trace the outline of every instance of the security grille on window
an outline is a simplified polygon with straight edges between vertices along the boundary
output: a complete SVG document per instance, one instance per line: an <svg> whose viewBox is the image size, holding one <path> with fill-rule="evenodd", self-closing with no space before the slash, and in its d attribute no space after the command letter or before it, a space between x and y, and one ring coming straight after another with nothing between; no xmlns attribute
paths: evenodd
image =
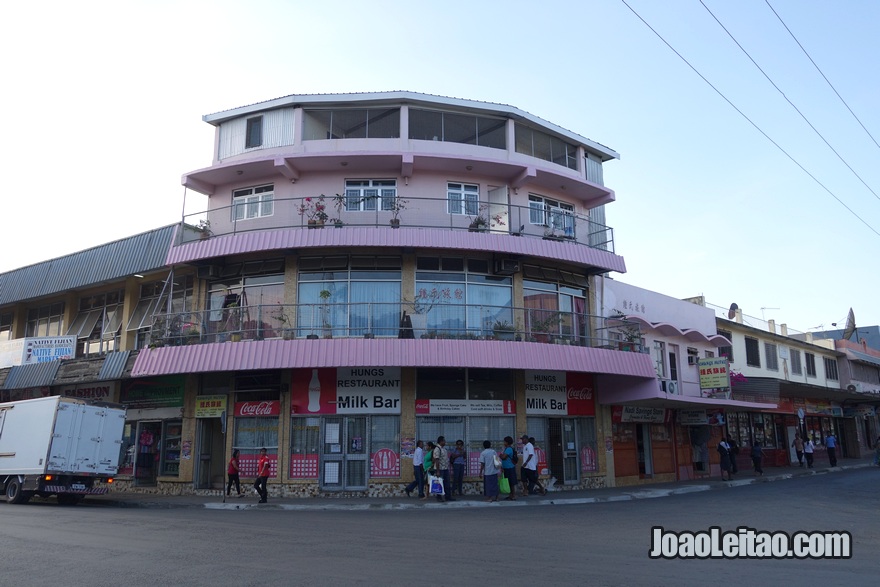
<svg viewBox="0 0 880 587"><path fill-rule="evenodd" d="M833 380L838 380L838 369L836 360L829 358L823 358L824 364L825 369L826 379Z"/></svg>
<svg viewBox="0 0 880 587"><path fill-rule="evenodd" d="M745 337L746 355L746 359L747 365L757 367L761 366L758 340L750 337Z"/></svg>
<svg viewBox="0 0 880 587"><path fill-rule="evenodd" d="M233 191L233 220L237 221L262 217L271 216L274 211L274 186L271 184L262 186L241 189Z"/></svg>
<svg viewBox="0 0 880 587"><path fill-rule="evenodd" d="M722 346L718 348L718 352L720 357L727 357L730 363L734 363L733 346ZM725 338L729 341L732 341L732 335L729 331L725 331L718 329L717 333Z"/></svg>
<svg viewBox="0 0 880 587"><path fill-rule="evenodd" d="M806 373L808 377L816 377L816 370L815 355L812 353L805 353Z"/></svg>
<svg viewBox="0 0 880 587"><path fill-rule="evenodd" d="M802 374L801 352L796 349L790 349L791 363L791 369L793 374L800 375Z"/></svg>
<svg viewBox="0 0 880 587"><path fill-rule="evenodd" d="M462 214L472 216L476 216L479 211L479 186L459 183L448 183L447 190L448 205L448 214Z"/></svg>
<svg viewBox="0 0 880 587"><path fill-rule="evenodd" d="M765 347L766 367L769 370L778 370L778 358L777 345L769 343L765 343Z"/></svg>
<svg viewBox="0 0 880 587"><path fill-rule="evenodd" d="M378 209L385 211L392 210L396 195L396 180L348 180L345 185L345 211L374 211Z"/></svg>

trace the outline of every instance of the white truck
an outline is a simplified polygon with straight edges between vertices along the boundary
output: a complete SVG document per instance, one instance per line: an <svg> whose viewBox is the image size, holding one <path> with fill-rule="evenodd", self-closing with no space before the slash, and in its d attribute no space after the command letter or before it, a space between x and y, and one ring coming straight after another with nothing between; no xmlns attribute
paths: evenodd
<svg viewBox="0 0 880 587"><path fill-rule="evenodd" d="M0 485L8 502L15 504L25 503L34 495L45 497L56 494L59 504L70 505L80 502L86 495L106 494L118 469L126 411L122 405L56 396L0 404Z"/></svg>

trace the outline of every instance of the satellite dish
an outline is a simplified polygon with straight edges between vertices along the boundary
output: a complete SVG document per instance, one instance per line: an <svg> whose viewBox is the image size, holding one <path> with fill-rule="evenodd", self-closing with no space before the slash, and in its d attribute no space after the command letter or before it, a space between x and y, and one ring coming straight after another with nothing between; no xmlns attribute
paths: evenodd
<svg viewBox="0 0 880 587"><path fill-rule="evenodd" d="M736 303L732 303L730 306L728 313L728 319L734 319L736 314L736 310L740 309L739 308L739 307Z"/></svg>
<svg viewBox="0 0 880 587"><path fill-rule="evenodd" d="M849 340L855 332L856 326L854 315L852 308L851 307L847 315L846 324L844 330L842 334L842 340Z"/></svg>

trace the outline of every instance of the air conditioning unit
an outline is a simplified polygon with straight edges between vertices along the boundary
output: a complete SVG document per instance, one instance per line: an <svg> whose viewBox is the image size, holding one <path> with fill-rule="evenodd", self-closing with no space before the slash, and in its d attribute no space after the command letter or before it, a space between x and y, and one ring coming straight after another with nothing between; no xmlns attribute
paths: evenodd
<svg viewBox="0 0 880 587"><path fill-rule="evenodd" d="M661 391L666 393L675 395L679 394L679 382L674 380L660 379L660 385Z"/></svg>
<svg viewBox="0 0 880 587"><path fill-rule="evenodd" d="M688 355L688 365L695 366L693 365L698 365L699 359L700 358L696 355Z"/></svg>
<svg viewBox="0 0 880 587"><path fill-rule="evenodd" d="M201 266L197 268L197 278L202 279L207 279L218 278L220 275L220 267L215 265L209 265L205 266Z"/></svg>
<svg viewBox="0 0 880 587"><path fill-rule="evenodd" d="M498 275L512 275L516 273L520 270L520 266L518 260L508 259L495 260L494 269L494 273Z"/></svg>

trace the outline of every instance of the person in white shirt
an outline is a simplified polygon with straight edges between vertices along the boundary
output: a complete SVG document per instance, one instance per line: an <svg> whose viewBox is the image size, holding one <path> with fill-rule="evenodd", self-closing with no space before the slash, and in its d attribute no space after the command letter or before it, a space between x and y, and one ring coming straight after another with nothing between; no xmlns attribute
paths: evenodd
<svg viewBox="0 0 880 587"><path fill-rule="evenodd" d="M537 468L537 458L535 448L528 435L524 434L521 438L523 445L523 454L522 452L523 463L521 469L521 474L523 486L523 495L527 495L531 493L535 493L536 486L541 487L540 491L543 495L545 491L538 481Z"/></svg>
<svg viewBox="0 0 880 587"><path fill-rule="evenodd" d="M413 463L414 479L405 489L406 497L410 497L413 490L418 486L419 497L424 499L425 495L424 490L425 485L424 468L423 464L424 458L424 442L418 439L413 456Z"/></svg>

